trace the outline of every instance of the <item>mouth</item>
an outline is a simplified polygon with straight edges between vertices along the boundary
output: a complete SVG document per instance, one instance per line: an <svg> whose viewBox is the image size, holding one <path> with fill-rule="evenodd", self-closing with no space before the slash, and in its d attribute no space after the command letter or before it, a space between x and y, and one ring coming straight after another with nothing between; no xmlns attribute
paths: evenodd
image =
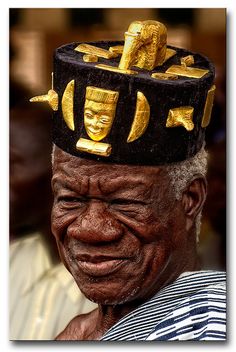
<svg viewBox="0 0 236 352"><path fill-rule="evenodd" d="M88 127L88 131L93 134L96 135L101 133L101 129L99 128L95 129L91 127Z"/></svg>
<svg viewBox="0 0 236 352"><path fill-rule="evenodd" d="M117 258L101 256L90 257L88 256L78 256L77 259L77 264L80 269L85 273L91 276L96 276L96 277L108 275L117 271L124 265L128 262L128 258Z"/></svg>

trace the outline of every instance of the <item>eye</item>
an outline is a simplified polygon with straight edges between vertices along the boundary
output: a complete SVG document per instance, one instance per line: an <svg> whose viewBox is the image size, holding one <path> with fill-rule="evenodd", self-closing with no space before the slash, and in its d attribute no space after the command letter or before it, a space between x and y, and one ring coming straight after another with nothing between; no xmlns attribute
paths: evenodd
<svg viewBox="0 0 236 352"><path fill-rule="evenodd" d="M110 212L114 212L114 216L118 216L116 217L122 216L122 218L131 219L142 222L143 221L149 216L150 212L150 208L148 204L142 201L130 199L114 199L110 201Z"/></svg>
<svg viewBox="0 0 236 352"><path fill-rule="evenodd" d="M93 114L89 112L85 112L85 117L89 119L92 119L93 118Z"/></svg>
<svg viewBox="0 0 236 352"><path fill-rule="evenodd" d="M113 205L128 205L132 204L132 200L126 199L122 199L116 198L118 199L114 199L109 202Z"/></svg>
<svg viewBox="0 0 236 352"><path fill-rule="evenodd" d="M75 202L79 201L79 198L66 196L67 197L59 197L58 201L59 199L59 201L70 202Z"/></svg>
<svg viewBox="0 0 236 352"><path fill-rule="evenodd" d="M112 204L119 205L128 205L143 206L147 204L147 203L144 202L140 200L133 199L119 198L115 198L117 199L113 199L109 202Z"/></svg>
<svg viewBox="0 0 236 352"><path fill-rule="evenodd" d="M108 116L101 116L100 121L101 123L106 124L110 123L110 119L111 120Z"/></svg>
<svg viewBox="0 0 236 352"><path fill-rule="evenodd" d="M81 197L67 196L59 196L57 200L58 203L65 207L79 207L83 206L86 202L87 201L86 199Z"/></svg>
<svg viewBox="0 0 236 352"><path fill-rule="evenodd" d="M123 212L132 213L136 213L141 212L145 204L142 202L137 201L133 200L125 199L115 199L110 202L112 208L119 211Z"/></svg>

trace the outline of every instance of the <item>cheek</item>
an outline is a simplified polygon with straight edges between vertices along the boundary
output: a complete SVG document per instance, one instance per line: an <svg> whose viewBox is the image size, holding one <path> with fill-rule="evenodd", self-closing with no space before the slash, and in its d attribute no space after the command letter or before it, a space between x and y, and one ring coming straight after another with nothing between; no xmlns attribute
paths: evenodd
<svg viewBox="0 0 236 352"><path fill-rule="evenodd" d="M61 242L63 243L66 232L69 225L75 220L76 216L78 216L78 212L74 211L70 211L68 212L63 209L61 209L59 205L54 203L53 208L52 206L51 221L51 229L53 234L57 241L57 242Z"/></svg>
<svg viewBox="0 0 236 352"><path fill-rule="evenodd" d="M54 203L52 210L51 217L51 230L56 240L57 245L60 256L62 261L65 265L67 269L71 272L73 271L74 262L73 257L71 253L72 249L70 244L70 247L67 242L67 232L68 228L78 217L79 209L67 210L61 208L59 204Z"/></svg>
<svg viewBox="0 0 236 352"><path fill-rule="evenodd" d="M93 125L93 119L85 119L84 121L85 127Z"/></svg>
<svg viewBox="0 0 236 352"><path fill-rule="evenodd" d="M142 212L136 212L132 214L125 214L120 212L115 214L116 218L134 233L137 238L144 244L159 241L169 236L170 230L170 226L169 217L155 214L151 208Z"/></svg>
<svg viewBox="0 0 236 352"><path fill-rule="evenodd" d="M107 131L108 129L109 128L102 123L98 123L97 125L98 129L99 127L102 132L104 131Z"/></svg>

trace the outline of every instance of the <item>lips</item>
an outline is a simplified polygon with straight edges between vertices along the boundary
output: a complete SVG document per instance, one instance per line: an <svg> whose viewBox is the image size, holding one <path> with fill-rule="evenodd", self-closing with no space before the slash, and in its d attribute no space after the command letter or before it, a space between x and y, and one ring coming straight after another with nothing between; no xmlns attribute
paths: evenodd
<svg viewBox="0 0 236 352"><path fill-rule="evenodd" d="M95 135L100 133L101 132L101 128L93 129L95 128L89 127L87 128L89 132L95 134Z"/></svg>
<svg viewBox="0 0 236 352"><path fill-rule="evenodd" d="M77 259L77 264L80 269L85 273L92 276L103 276L108 275L117 271L124 265L126 264L128 259L126 258L117 258L100 256L96 257L91 257L84 255L86 256L78 256Z"/></svg>

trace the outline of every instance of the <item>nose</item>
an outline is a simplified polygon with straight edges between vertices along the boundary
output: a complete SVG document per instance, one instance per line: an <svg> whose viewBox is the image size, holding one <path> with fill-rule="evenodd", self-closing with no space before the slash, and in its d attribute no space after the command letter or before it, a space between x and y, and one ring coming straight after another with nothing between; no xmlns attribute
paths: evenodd
<svg viewBox="0 0 236 352"><path fill-rule="evenodd" d="M97 200L93 200L89 202L89 203L85 213L77 218L68 228L67 232L68 236L75 238L82 242L86 243L97 244L107 243L119 240L123 234L123 229L122 225L119 221L115 219L109 211L108 206L101 201Z"/></svg>
<svg viewBox="0 0 236 352"><path fill-rule="evenodd" d="M90 122L90 124L93 128L97 128L99 123L99 117L96 113L95 115L94 113L93 118Z"/></svg>

